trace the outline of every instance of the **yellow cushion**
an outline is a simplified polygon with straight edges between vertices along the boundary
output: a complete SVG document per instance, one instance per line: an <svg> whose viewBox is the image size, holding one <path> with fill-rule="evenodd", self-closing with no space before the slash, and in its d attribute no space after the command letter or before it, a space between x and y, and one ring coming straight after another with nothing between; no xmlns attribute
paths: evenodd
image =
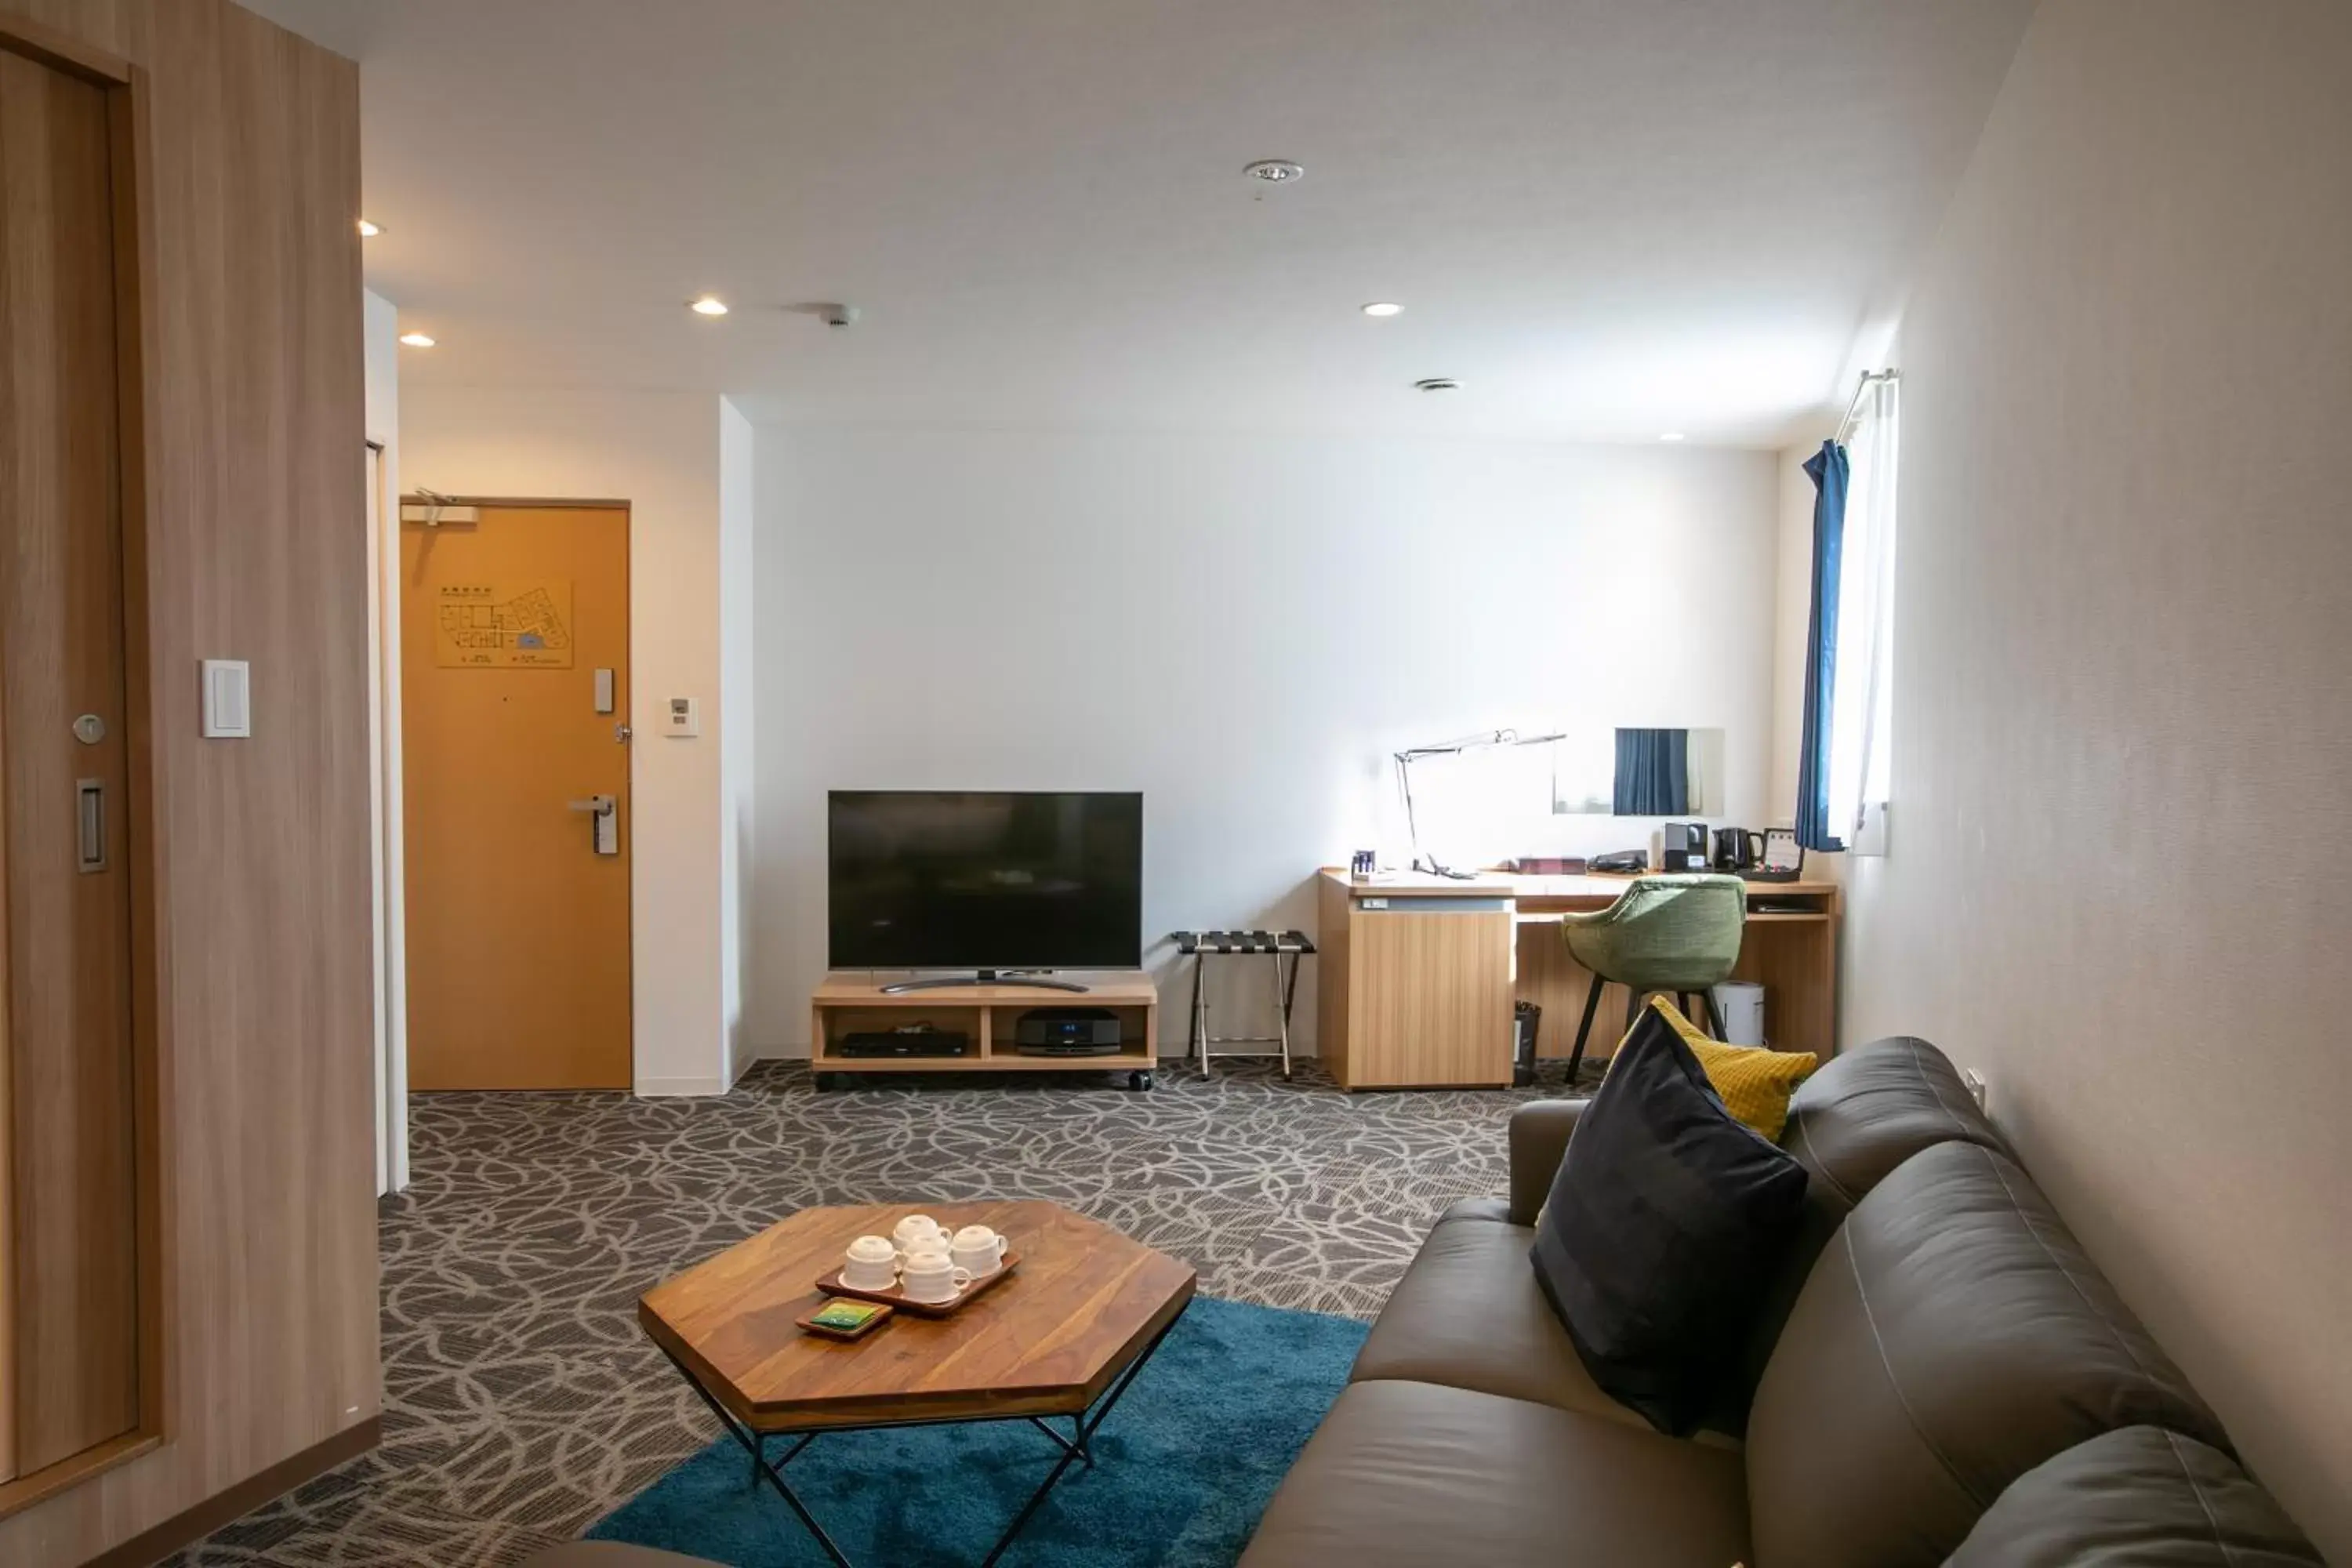
<svg viewBox="0 0 2352 1568"><path fill-rule="evenodd" d="M1767 1139L1777 1142L1785 1126L1791 1094L1819 1065L1814 1053L1780 1053L1759 1047L1729 1045L1711 1039L1691 1024L1668 997L1653 994L1649 1001L1683 1038L1696 1058L1718 1097L1735 1118Z"/></svg>

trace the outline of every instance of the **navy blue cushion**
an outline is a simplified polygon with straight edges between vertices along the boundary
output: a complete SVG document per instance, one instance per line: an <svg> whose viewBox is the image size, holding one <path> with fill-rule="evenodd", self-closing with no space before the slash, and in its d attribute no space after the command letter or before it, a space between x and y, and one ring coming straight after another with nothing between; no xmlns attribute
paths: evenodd
<svg viewBox="0 0 2352 1568"><path fill-rule="evenodd" d="M1596 1384L1664 1432L1679 1436L1692 1431L1715 1403L1802 1212L1808 1175L1798 1161L1729 1115L1688 1047L1655 1010L1644 1009L1577 1126L1549 1193L1531 1253L1538 1282Z"/></svg>

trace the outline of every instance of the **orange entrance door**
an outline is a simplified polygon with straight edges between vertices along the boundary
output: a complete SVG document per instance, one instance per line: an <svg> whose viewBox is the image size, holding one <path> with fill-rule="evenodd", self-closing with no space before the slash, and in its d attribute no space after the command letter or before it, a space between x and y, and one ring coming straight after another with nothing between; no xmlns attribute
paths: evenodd
<svg viewBox="0 0 2352 1568"><path fill-rule="evenodd" d="M412 521L414 501L403 508L401 620L409 1082L413 1090L630 1087L631 1080L627 509L617 506L444 508L437 521Z"/></svg>

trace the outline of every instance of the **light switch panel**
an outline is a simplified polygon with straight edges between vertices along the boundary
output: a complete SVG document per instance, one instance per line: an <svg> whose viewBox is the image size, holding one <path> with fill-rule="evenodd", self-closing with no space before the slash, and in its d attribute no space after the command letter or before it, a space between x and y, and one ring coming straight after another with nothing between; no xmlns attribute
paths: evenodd
<svg viewBox="0 0 2352 1568"><path fill-rule="evenodd" d="M699 732L698 700L690 697L673 697L667 700L665 715L664 733L671 738L695 738Z"/></svg>
<svg viewBox="0 0 2352 1568"><path fill-rule="evenodd" d="M203 681L202 734L207 738L243 739L251 737L251 706L248 662L242 660L207 659L202 661Z"/></svg>

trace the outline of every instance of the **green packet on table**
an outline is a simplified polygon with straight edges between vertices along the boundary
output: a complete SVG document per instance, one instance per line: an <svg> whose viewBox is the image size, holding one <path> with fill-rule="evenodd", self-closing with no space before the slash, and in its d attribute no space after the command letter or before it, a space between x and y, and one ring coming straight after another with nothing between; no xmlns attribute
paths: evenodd
<svg viewBox="0 0 2352 1568"><path fill-rule="evenodd" d="M880 1314L885 1309L879 1304L856 1300L837 1300L813 1314L808 1321L814 1325L839 1331L852 1330L861 1327Z"/></svg>

